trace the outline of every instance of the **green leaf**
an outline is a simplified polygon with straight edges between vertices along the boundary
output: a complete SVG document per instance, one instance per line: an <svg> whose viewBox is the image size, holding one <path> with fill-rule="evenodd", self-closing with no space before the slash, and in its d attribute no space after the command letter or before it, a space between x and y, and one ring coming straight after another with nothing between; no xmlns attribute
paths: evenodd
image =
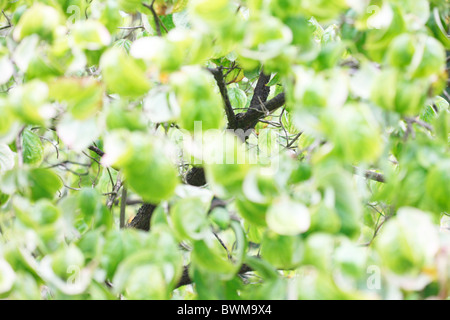
<svg viewBox="0 0 450 320"><path fill-rule="evenodd" d="M71 114L64 114L61 118L56 127L57 132L59 137L65 144L69 148L75 151L80 152L84 149L91 145L94 140L99 136L101 128L97 119L92 117L82 120L75 119Z"/></svg>
<svg viewBox="0 0 450 320"><path fill-rule="evenodd" d="M125 284L119 287L117 287L126 291L125 297L130 300L141 300L145 299L160 300L167 300L169 297L169 292L164 274L164 271L160 266L151 264L143 264L136 266L130 270L123 271L120 268L114 278L114 282L125 282ZM136 256L144 256L146 253L137 253ZM135 261L131 260L130 264L135 264ZM122 280L122 277L126 277L126 280Z"/></svg>
<svg viewBox="0 0 450 320"><path fill-rule="evenodd" d="M238 300L242 299L240 293L240 289L242 289L242 281L238 277L234 277L229 280L224 280L218 279L216 274L208 271L191 266L189 270L190 275L191 279L195 282L195 291L198 295L198 299L209 300Z"/></svg>
<svg viewBox="0 0 450 320"><path fill-rule="evenodd" d="M150 120L155 123L162 123L175 120L177 119L180 113L180 109L178 105L174 100L173 94L169 91L167 87L156 87L152 89L144 100L143 109L145 113Z"/></svg>
<svg viewBox="0 0 450 320"><path fill-rule="evenodd" d="M174 204L170 211L170 216L174 229L180 240L199 240L205 237L209 232L209 228L206 211L203 207L201 199L195 198L187 198L185 199L181 199Z"/></svg>
<svg viewBox="0 0 450 320"><path fill-rule="evenodd" d="M109 45L111 41L111 37L107 28L101 23L97 21L89 20L84 21L80 21L76 22L72 28L71 34L76 45L80 48L90 50L98 50L104 47Z"/></svg>
<svg viewBox="0 0 450 320"><path fill-rule="evenodd" d="M21 40L26 37L33 34L37 34L45 40L53 40L55 30L58 26L63 24L63 19L59 11L52 7L41 3L36 3L28 9L21 17L14 30L13 36L16 41Z"/></svg>
<svg viewBox="0 0 450 320"><path fill-rule="evenodd" d="M131 139L129 135L125 136L121 134L109 136L105 142L105 146L106 158L102 159L111 165L115 165L123 169L123 173L129 187L146 201L152 203L158 203L163 200L167 200L174 195L176 186L179 182L178 174L176 169L171 160L170 147L164 139L150 139L146 136L136 132Z"/></svg>
<svg viewBox="0 0 450 320"><path fill-rule="evenodd" d="M265 260L258 258L250 256L246 256L244 262L244 263L248 265L255 271L264 278L268 280L274 280L280 277L273 265L268 262Z"/></svg>
<svg viewBox="0 0 450 320"><path fill-rule="evenodd" d="M450 161L447 159L446 161L444 160L439 161L428 173L426 179L426 193L431 200L434 205L438 208L438 212L450 212L450 202L448 196L450 191L450 187L448 182L450 178Z"/></svg>
<svg viewBox="0 0 450 320"><path fill-rule="evenodd" d="M310 214L308 209L304 204L297 202L285 197L279 199L275 199L267 211L266 220L269 229L281 235L292 236L306 232L310 226Z"/></svg>
<svg viewBox="0 0 450 320"><path fill-rule="evenodd" d="M51 201L47 199L42 199L35 203L34 210L33 208L32 212L28 212L31 218L39 225L53 224L61 217L62 213L60 209L51 203Z"/></svg>
<svg viewBox="0 0 450 320"><path fill-rule="evenodd" d="M9 59L8 56L4 55L6 56L0 57L0 69L2 70L2 74L0 76L0 85L7 83L13 74L14 70L12 63Z"/></svg>
<svg viewBox="0 0 450 320"><path fill-rule="evenodd" d="M303 239L299 236L288 236L276 234L269 231L265 235L261 244L261 256L275 267L283 269L291 269L299 266L303 259L304 249Z"/></svg>
<svg viewBox="0 0 450 320"><path fill-rule="evenodd" d="M0 144L0 173L10 170L14 167L14 158L15 160L14 154L8 146L9 145L4 144Z"/></svg>
<svg viewBox="0 0 450 320"><path fill-rule="evenodd" d="M245 107L247 103L247 97L244 91L238 88L234 87L235 88L230 88L228 91L229 98L233 108L239 108L241 109Z"/></svg>
<svg viewBox="0 0 450 320"><path fill-rule="evenodd" d="M136 230L128 229L123 230L112 230L106 235L100 263L107 273L107 277L111 279L116 271L119 264L134 253L139 251L143 242Z"/></svg>
<svg viewBox="0 0 450 320"><path fill-rule="evenodd" d="M171 78L171 84L175 92L177 100L180 106L180 111L179 123L183 129L193 132L196 128L196 122L201 130L217 129L221 129L224 123L223 115L224 115L221 98L218 92L214 91L214 79L208 72L197 67L188 67L175 74Z"/></svg>
<svg viewBox="0 0 450 320"><path fill-rule="evenodd" d="M242 193L242 186L246 175L255 161L249 151L245 149L245 145L242 145L240 140L237 136L227 132L224 134L209 131L204 135L203 152L206 177L215 192L222 196L228 196L234 193Z"/></svg>
<svg viewBox="0 0 450 320"><path fill-rule="evenodd" d="M124 97L135 98L139 97L148 92L151 86L149 81L146 76L144 66L127 54L121 49L116 47L108 49L104 54L103 52L100 62L100 66L104 80L104 81L109 92L118 94Z"/></svg>
<svg viewBox="0 0 450 320"><path fill-rule="evenodd" d="M12 288L14 283L16 279L16 275L14 271L7 261L6 261L2 259L0 261L0 294L7 292Z"/></svg>
<svg viewBox="0 0 450 320"><path fill-rule="evenodd" d="M209 215L209 219L218 226L219 226L220 229L225 230L229 227L231 219L229 213L226 208L220 207L216 207L211 211Z"/></svg>
<svg viewBox="0 0 450 320"><path fill-rule="evenodd" d="M126 103L119 101L121 102L114 103L109 106L106 111L106 122L107 128L111 130L118 129L127 129L131 131L137 131L145 129L146 127L145 119L142 117L141 110L136 108L128 109Z"/></svg>
<svg viewBox="0 0 450 320"><path fill-rule="evenodd" d="M30 196L33 201L36 201L43 198L53 199L57 191L62 188L63 185L60 178L52 170L46 169L37 168L29 171L28 175L30 186L31 194Z"/></svg>
<svg viewBox="0 0 450 320"><path fill-rule="evenodd" d="M16 116L24 122L30 124L43 124L45 120L53 116L53 110L48 108L49 107L47 103L48 95L49 90L47 84L39 80L34 80L26 83L11 90L9 97L9 101Z"/></svg>
<svg viewBox="0 0 450 320"><path fill-rule="evenodd" d="M51 259L51 266L56 275L65 280L67 280L71 275L71 271L74 267L80 270L84 265L85 260L83 254L80 249L73 244L72 244L64 248L62 248L52 254Z"/></svg>
<svg viewBox="0 0 450 320"><path fill-rule="evenodd" d="M367 274L367 251L361 246L355 244L350 241L344 241L341 245L336 248L333 261L339 268L343 274L355 278L364 278Z"/></svg>
<svg viewBox="0 0 450 320"><path fill-rule="evenodd" d="M101 83L91 78L57 78L49 84L49 97L58 101L67 103L68 109L74 118L79 120L83 120L95 114L99 110L103 103L103 88Z"/></svg>
<svg viewBox="0 0 450 320"><path fill-rule="evenodd" d="M211 242L211 238L207 240L201 240L193 242L193 250L191 254L191 258L192 264L199 268L215 274L221 279L226 280L232 278L236 272L236 266L231 263L227 258L226 253L224 248L217 244L217 242Z"/></svg>
<svg viewBox="0 0 450 320"><path fill-rule="evenodd" d="M88 218L94 216L95 213L98 209L98 204L102 201L99 193L96 189L88 188L84 188L77 194L78 198L78 206L81 212L84 216Z"/></svg>
<svg viewBox="0 0 450 320"><path fill-rule="evenodd" d="M0 118L0 137L8 133L15 121L15 118L11 109L7 102L7 99L1 98L0 99L0 114L2 115Z"/></svg>
<svg viewBox="0 0 450 320"><path fill-rule="evenodd" d="M409 207L403 207L398 210L396 217L389 219L381 232L375 240L375 246L383 264L393 272L400 275L406 275L417 276L422 268L429 266L438 250L439 246L438 233L429 216L425 213L417 209Z"/></svg>
<svg viewBox="0 0 450 320"><path fill-rule="evenodd" d="M325 233L317 232L307 237L305 244L304 261L304 265L310 265L314 266L323 271L331 270L330 269L332 262L332 255L334 251L334 243L335 241L332 235Z"/></svg>
<svg viewBox="0 0 450 320"><path fill-rule="evenodd" d="M22 134L23 162L32 165L38 165L42 162L44 153L44 148L39 136L30 130L25 130Z"/></svg>
<svg viewBox="0 0 450 320"><path fill-rule="evenodd" d="M340 170L336 167L334 167L335 164L331 163L324 167L319 167L315 168L315 175L317 175L317 181L321 188L331 187L334 193L334 208L339 217L341 226L340 232L350 237L353 237L359 234L360 223L362 218L362 206L355 188L355 185L351 178L347 173Z"/></svg>

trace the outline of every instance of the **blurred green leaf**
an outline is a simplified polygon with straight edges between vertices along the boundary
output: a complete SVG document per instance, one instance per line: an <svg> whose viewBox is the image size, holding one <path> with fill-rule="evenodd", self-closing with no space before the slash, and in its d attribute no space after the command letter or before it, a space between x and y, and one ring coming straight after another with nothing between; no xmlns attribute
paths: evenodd
<svg viewBox="0 0 450 320"><path fill-rule="evenodd" d="M31 199L35 201L42 198L53 199L56 195L57 191L62 188L63 185L60 178L52 170L46 169L37 168L29 171L28 178L29 178L31 194Z"/></svg>
<svg viewBox="0 0 450 320"><path fill-rule="evenodd" d="M38 165L42 162L44 153L44 148L40 139L39 136L30 130L25 130L22 134L23 161L25 163L33 165Z"/></svg>

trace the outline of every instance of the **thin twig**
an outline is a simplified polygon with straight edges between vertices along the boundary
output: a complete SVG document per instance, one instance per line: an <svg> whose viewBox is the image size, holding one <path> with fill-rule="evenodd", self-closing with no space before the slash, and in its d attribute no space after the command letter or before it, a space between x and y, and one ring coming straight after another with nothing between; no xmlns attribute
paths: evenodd
<svg viewBox="0 0 450 320"><path fill-rule="evenodd" d="M3 9L2 12L2 13L5 17L8 23L8 25L0 27L0 30L2 30L12 27L12 26L11 22L9 18L5 13Z"/></svg>
<svg viewBox="0 0 450 320"><path fill-rule="evenodd" d="M120 226L119 226L121 229L125 227L125 211L127 203L127 188L124 186L122 190L121 200L120 207Z"/></svg>
<svg viewBox="0 0 450 320"><path fill-rule="evenodd" d="M126 27L118 27L118 29L127 30L143 29L145 27L143 26L128 26Z"/></svg>
<svg viewBox="0 0 450 320"><path fill-rule="evenodd" d="M227 247L223 241L221 239L216 232L212 231L212 232L223 248L226 250L228 259L231 260L232 260L232 257Z"/></svg>
<svg viewBox="0 0 450 320"><path fill-rule="evenodd" d="M117 197L119 191L123 184L121 179L119 174L117 177L116 183L114 186L109 198L108 199L106 204L109 209L111 209Z"/></svg>
<svg viewBox="0 0 450 320"><path fill-rule="evenodd" d="M286 145L286 149L290 148L298 139L303 133L304 132L300 132Z"/></svg>
<svg viewBox="0 0 450 320"><path fill-rule="evenodd" d="M16 149L18 157L18 164L19 168L23 167L23 150L22 139L22 135L26 127L27 126L23 126L20 130L16 138L15 145L16 143Z"/></svg>
<svg viewBox="0 0 450 320"><path fill-rule="evenodd" d="M80 191L83 189L79 188L76 188L65 185L64 186L64 187L70 189L71 190Z"/></svg>
<svg viewBox="0 0 450 320"><path fill-rule="evenodd" d="M52 144L55 149L56 153L56 158L59 159L59 150L57 144L58 143L55 143L49 139L45 137L41 136L40 135L40 139L48 141L51 145Z"/></svg>
<svg viewBox="0 0 450 320"><path fill-rule="evenodd" d="M92 145L88 147L88 149L94 152L101 157L103 157L105 153L100 149L97 147L93 145Z"/></svg>
<svg viewBox="0 0 450 320"><path fill-rule="evenodd" d="M383 174L368 170L363 171L357 167L355 166L353 166L353 172L356 174L364 176L367 179L373 180L378 182L385 183L386 181L386 180Z"/></svg>
<svg viewBox="0 0 450 320"><path fill-rule="evenodd" d="M285 108L282 108L282 110L279 116L279 122L283 131L284 131L286 142L288 145L289 139L289 135L283 123L282 118L285 112ZM287 146L286 146L286 148L290 148Z"/></svg>
<svg viewBox="0 0 450 320"><path fill-rule="evenodd" d="M114 185L115 185L113 180L112 175L108 167L106 168L107 170L107 172L109 176L112 188Z"/></svg>
<svg viewBox="0 0 450 320"><path fill-rule="evenodd" d="M410 117L406 117L404 118L407 123L414 123L426 129L431 132L433 132L433 127L429 124L417 118Z"/></svg>

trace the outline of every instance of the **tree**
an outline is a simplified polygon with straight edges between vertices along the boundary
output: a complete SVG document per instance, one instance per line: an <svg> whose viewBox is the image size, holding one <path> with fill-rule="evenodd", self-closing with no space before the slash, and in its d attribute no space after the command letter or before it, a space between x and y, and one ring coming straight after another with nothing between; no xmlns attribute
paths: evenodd
<svg viewBox="0 0 450 320"><path fill-rule="evenodd" d="M280 0L136 0L10 1L1 1L0 58L0 297L12 299L288 299L401 299L448 298L450 285L450 149L450 117L448 85L450 10L447 0L312 1Z"/></svg>

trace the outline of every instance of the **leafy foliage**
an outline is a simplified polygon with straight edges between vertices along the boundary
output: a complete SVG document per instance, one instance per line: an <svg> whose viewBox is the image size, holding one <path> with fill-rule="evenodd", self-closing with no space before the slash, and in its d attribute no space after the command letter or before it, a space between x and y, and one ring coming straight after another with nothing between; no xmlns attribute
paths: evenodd
<svg viewBox="0 0 450 320"><path fill-rule="evenodd" d="M358 1L268 0L142 0L2 1L0 21L0 298L15 299L413 299L450 298L450 93L448 87L450 8L447 0L364 0Z"/></svg>

